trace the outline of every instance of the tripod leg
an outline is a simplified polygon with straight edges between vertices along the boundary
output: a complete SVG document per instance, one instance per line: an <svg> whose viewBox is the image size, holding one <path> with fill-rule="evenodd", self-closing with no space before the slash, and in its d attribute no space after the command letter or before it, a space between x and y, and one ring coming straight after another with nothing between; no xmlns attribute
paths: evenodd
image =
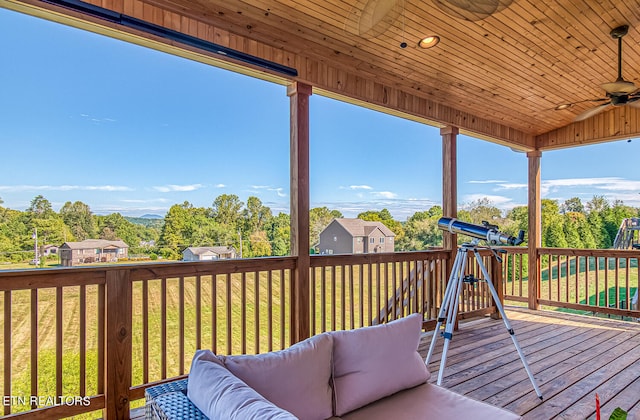
<svg viewBox="0 0 640 420"><path fill-rule="evenodd" d="M514 330L513 330L507 317L502 304L499 299L497 292L494 287L488 272L482 261L481 257L477 251L474 251L476 259L481 269L494 301L501 315L506 328L509 333L527 374L539 399L544 399L529 367L524 354L517 341Z"/></svg>
<svg viewBox="0 0 640 420"><path fill-rule="evenodd" d="M456 285L457 273L462 260L460 252L458 252L454 261L451 272L443 298L439 312L436 327L435 327L431 342L427 356L424 363L428 366L430 362L440 330L442 323L446 320L447 308L450 297L455 291Z"/></svg>
<svg viewBox="0 0 640 420"><path fill-rule="evenodd" d="M461 292L463 280L467 262L467 254L466 249L461 249L458 253L461 259L459 266L459 270L456 271L457 276L454 280L454 288L453 293L449 295L448 310L448 314L445 326L445 331L443 335L444 342L437 382L437 386L442 384L444 370L446 365L447 353L450 342L452 338L459 305L459 297Z"/></svg>

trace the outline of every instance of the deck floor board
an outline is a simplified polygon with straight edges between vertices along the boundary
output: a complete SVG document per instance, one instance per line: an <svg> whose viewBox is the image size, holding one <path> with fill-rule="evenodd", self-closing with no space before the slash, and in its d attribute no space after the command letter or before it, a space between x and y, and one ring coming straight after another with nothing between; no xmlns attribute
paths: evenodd
<svg viewBox="0 0 640 420"><path fill-rule="evenodd" d="M507 315L544 399L540 402L535 393L516 350L502 321L485 319L461 323L459 330L454 332L447 354L447 364L444 371L443 386L457 392L510 410L528 419L582 419L595 417L595 393L599 394L603 418L607 418L616 406L630 411L630 414L640 415L640 337L640 324L554 312L534 311L518 308L507 308ZM432 374L430 381L436 382L442 353L443 340L439 338L429 367ZM419 351L425 357L433 335L427 333L422 338Z"/></svg>

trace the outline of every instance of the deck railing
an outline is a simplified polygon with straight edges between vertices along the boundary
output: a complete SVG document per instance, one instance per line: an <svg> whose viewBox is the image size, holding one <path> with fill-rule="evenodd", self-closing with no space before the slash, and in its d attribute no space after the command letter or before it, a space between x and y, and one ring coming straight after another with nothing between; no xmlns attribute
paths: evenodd
<svg viewBox="0 0 640 420"><path fill-rule="evenodd" d="M538 294L535 301L544 306L593 313L597 313L627 317L640 317L637 301L638 280L639 276L638 260L640 252L633 250L604 250L582 249L538 248ZM527 272L528 262L527 248L508 247L503 269L504 297L506 301L527 302L529 293L528 282L529 276Z"/></svg>
<svg viewBox="0 0 640 420"><path fill-rule="evenodd" d="M292 344L292 333L297 315L291 303L297 261L295 257L270 258L188 263L162 263L0 272L0 325L3 360L0 364L4 416L58 418L89 413L92 417L121 418L127 416L130 402L143 398L145 389L153 384L186 376L195 349L211 348L219 354L256 353L285 348ZM312 333L372 325L402 317L415 312L422 313L428 326L436 315L446 283L450 253L442 250L420 252L324 256L312 256L310 263L309 281L311 293L309 307ZM483 288L469 285L461 301L461 316L490 312L493 307Z"/></svg>

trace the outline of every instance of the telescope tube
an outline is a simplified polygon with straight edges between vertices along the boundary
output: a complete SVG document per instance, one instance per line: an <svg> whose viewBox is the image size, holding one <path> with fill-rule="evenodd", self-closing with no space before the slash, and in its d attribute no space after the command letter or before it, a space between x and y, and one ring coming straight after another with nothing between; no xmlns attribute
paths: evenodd
<svg viewBox="0 0 640 420"><path fill-rule="evenodd" d="M520 230L518 237L515 237L499 232L496 227L491 225L483 226L477 225L470 223L464 222L454 218L443 217L438 220L438 227L442 230L455 234L459 233L483 240L492 245L502 244L515 246L521 244L524 240L524 231Z"/></svg>

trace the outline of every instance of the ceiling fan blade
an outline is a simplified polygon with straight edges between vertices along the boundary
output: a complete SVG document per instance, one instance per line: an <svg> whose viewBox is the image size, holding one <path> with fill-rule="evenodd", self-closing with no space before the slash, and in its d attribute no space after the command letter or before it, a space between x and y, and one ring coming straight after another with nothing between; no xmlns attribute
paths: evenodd
<svg viewBox="0 0 640 420"><path fill-rule="evenodd" d="M640 108L640 96L638 97L630 98L627 103L629 106L637 108Z"/></svg>
<svg viewBox="0 0 640 420"><path fill-rule="evenodd" d="M587 110L575 117L574 121L581 121L589 118L596 115L604 110L612 104L609 101L608 103L602 104L595 107Z"/></svg>

